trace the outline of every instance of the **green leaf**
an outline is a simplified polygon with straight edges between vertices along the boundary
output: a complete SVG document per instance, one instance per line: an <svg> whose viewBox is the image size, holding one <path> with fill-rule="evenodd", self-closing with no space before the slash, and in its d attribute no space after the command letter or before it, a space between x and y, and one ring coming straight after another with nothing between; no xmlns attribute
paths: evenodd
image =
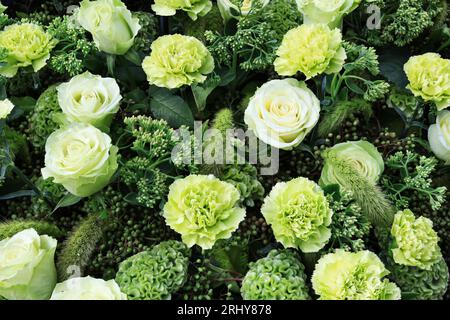
<svg viewBox="0 0 450 320"><path fill-rule="evenodd" d="M23 190L14 192L4 195L0 196L0 200L8 200L20 197L32 197L37 195L35 191L33 190Z"/></svg>
<svg viewBox="0 0 450 320"><path fill-rule="evenodd" d="M107 54L106 57L107 67L108 73L110 76L114 76L115 72L116 56L116 55L111 54Z"/></svg>
<svg viewBox="0 0 450 320"><path fill-rule="evenodd" d="M213 90L217 88L220 84L221 82L221 78L219 77L211 77L206 80L202 85L194 85L191 87L194 97L197 108L198 111L202 111L205 109L208 96L212 93Z"/></svg>
<svg viewBox="0 0 450 320"><path fill-rule="evenodd" d="M71 206L76 204L82 200L82 197L77 196L70 193L68 193L60 200L52 212L53 213L59 209L62 208Z"/></svg>
<svg viewBox="0 0 450 320"><path fill-rule="evenodd" d="M244 245L235 245L228 247L223 247L219 246L213 249L212 254L213 260L217 263L219 267L227 271L237 272L242 275L246 273L248 264L248 256L247 247Z"/></svg>
<svg viewBox="0 0 450 320"><path fill-rule="evenodd" d="M400 89L404 89L408 83L408 80L405 73L403 68L405 63L409 60L409 54L406 50L397 48L398 49L390 48L383 52L379 55L380 69L382 75L391 82L397 85Z"/></svg>
<svg viewBox="0 0 450 320"><path fill-rule="evenodd" d="M182 98L171 93L169 90L160 88L153 92L152 97L150 104L150 108L154 116L157 118L166 120L171 127L178 128L184 125L191 127L193 127L194 122L194 118L191 110L186 102Z"/></svg>
<svg viewBox="0 0 450 320"><path fill-rule="evenodd" d="M30 111L34 110L34 108L36 104L36 100L34 98L27 96L23 97L11 97L10 100L14 105L16 108L13 109L13 112L9 119L15 119L19 117L24 113L32 112Z"/></svg>
<svg viewBox="0 0 450 320"><path fill-rule="evenodd" d="M141 66L142 62L142 60L138 52L132 49L131 49L124 55L125 59L126 59L132 63L138 66Z"/></svg>
<svg viewBox="0 0 450 320"><path fill-rule="evenodd" d="M353 92L360 95L364 95L365 91L359 87L356 83L356 82L351 79L347 78L348 79L345 79L346 86Z"/></svg>

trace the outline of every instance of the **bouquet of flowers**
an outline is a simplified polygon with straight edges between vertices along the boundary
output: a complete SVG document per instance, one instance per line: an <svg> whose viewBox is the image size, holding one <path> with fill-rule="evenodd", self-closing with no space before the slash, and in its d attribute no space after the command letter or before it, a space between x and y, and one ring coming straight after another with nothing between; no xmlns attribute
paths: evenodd
<svg viewBox="0 0 450 320"><path fill-rule="evenodd" d="M429 300L446 299L450 259L450 89L450 10L446 0L173 0L137 1L114 0L14 1L3 0L0 11L0 299L75 300L243 299L248 300L395 300L402 299Z"/></svg>

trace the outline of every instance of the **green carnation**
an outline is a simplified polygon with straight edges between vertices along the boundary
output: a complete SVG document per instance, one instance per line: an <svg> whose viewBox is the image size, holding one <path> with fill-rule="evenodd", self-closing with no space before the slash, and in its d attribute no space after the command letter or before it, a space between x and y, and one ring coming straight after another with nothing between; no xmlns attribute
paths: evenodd
<svg viewBox="0 0 450 320"><path fill-rule="evenodd" d="M415 218L414 214L409 210L399 211L395 216L391 230L391 234L394 239L392 246L392 252L395 263L410 266L415 266L422 269L430 270L433 264L437 263L442 257L442 255L438 244L439 238L437 234L433 229L433 224L430 219L423 217Z"/></svg>
<svg viewBox="0 0 450 320"><path fill-rule="evenodd" d="M395 284L384 278L389 272L379 258L373 253L369 251L362 251L355 253L348 252L341 250L337 250L336 252L325 255L318 262L312 277L312 283L314 291L319 296L321 300L396 300L400 299L400 290Z"/></svg>
<svg viewBox="0 0 450 320"><path fill-rule="evenodd" d="M185 11L192 20L196 20L200 16L204 16L211 10L212 6L212 2L209 0L155 0L155 3L151 7L156 14L162 16L171 16L175 15L177 10Z"/></svg>
<svg viewBox="0 0 450 320"><path fill-rule="evenodd" d="M382 157L375 146L366 141L354 141L338 144L327 150L340 159L346 160L359 174L365 177L371 183L376 184L384 170L384 162ZM339 170L335 170L335 165L331 158L327 158L323 167L319 183L322 186L333 184L338 184L346 190L350 190L347 184L347 179L345 179L339 175Z"/></svg>
<svg viewBox="0 0 450 320"><path fill-rule="evenodd" d="M181 234L183 241L189 248L196 244L205 249L210 249L217 240L230 238L232 233L238 228L239 224L245 217L245 209L238 206L240 198L240 193L232 184L221 181L213 176L195 175L191 175L185 178L175 181L170 187L167 204L164 207L164 215L166 222L172 229Z"/></svg>
<svg viewBox="0 0 450 320"><path fill-rule="evenodd" d="M277 184L266 198L261 210L268 224L272 225L275 238L287 248L298 248L305 252L316 252L323 248L330 238L331 234L329 227L332 221L332 211L329 206L327 199L322 190L316 183L305 178L297 178L287 182L282 182Z"/></svg>
<svg viewBox="0 0 450 320"><path fill-rule="evenodd" d="M342 46L342 35L339 29L331 29L327 26L322 24L305 24L288 31L284 36L281 44L276 53L277 57L274 63L275 69L278 74L284 76L292 76L300 71L309 79L323 73L330 74L340 72L347 56L345 50Z"/></svg>
<svg viewBox="0 0 450 320"><path fill-rule="evenodd" d="M402 299L409 300L441 300L446 292L448 287L449 275L448 267L444 259L442 258L436 263L432 265L431 270L425 270L415 267L413 267L397 264L389 256L386 266L392 272L389 276L400 288L402 292Z"/></svg>
<svg viewBox="0 0 450 320"><path fill-rule="evenodd" d="M184 244L177 241L171 240L159 244L155 246L150 250L139 253L127 259L121 263L115 279L121 289L127 296L129 300L162 300L171 298L171 294L179 290L186 280L188 264L189 261L188 256L189 251Z"/></svg>
<svg viewBox="0 0 450 320"><path fill-rule="evenodd" d="M241 293L244 300L309 300L308 288L306 282L305 268L294 252L287 250L278 251L273 249L268 256L250 264L250 268L243 280L242 284Z"/></svg>
<svg viewBox="0 0 450 320"><path fill-rule="evenodd" d="M145 58L142 66L148 78L149 83L157 86L171 89L180 87L184 85L190 85L198 83L203 83L206 79L206 75L210 73L214 70L214 61L211 55L202 42L193 37L176 34L162 36L153 42L151 48L152 50L151 55Z"/></svg>
<svg viewBox="0 0 450 320"><path fill-rule="evenodd" d="M2 63L0 66L0 74L6 77L13 77L16 75L19 68L27 67L31 66L35 72L36 72L43 68L50 57L50 53L56 44L56 40L52 39L50 35L43 30L43 28L37 25L29 23L22 24L15 24L7 27L2 31L0 33L0 48L6 49L7 53L6 58L0 61Z"/></svg>
<svg viewBox="0 0 450 320"><path fill-rule="evenodd" d="M442 58L438 53L427 53L425 54L411 57L404 66L405 71L409 81L407 88L409 88L415 96L420 96L426 101L430 101L434 102L439 110L445 109L450 106L450 60Z"/></svg>
<svg viewBox="0 0 450 320"><path fill-rule="evenodd" d="M343 17L357 8L361 1L362 0L296 0L299 11L303 13L304 23L319 23L328 24L329 27L342 27Z"/></svg>

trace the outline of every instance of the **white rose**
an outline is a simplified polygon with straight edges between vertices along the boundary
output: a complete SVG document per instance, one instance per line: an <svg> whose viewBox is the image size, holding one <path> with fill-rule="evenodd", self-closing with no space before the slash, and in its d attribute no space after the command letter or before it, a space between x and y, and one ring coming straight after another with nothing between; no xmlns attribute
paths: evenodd
<svg viewBox="0 0 450 320"><path fill-rule="evenodd" d="M440 159L446 162L447 165L450 165L450 111L444 110L439 112L436 120L436 124L430 126L428 133L428 139L432 150L436 156Z"/></svg>
<svg viewBox="0 0 450 320"><path fill-rule="evenodd" d="M251 99L245 113L244 121L260 140L267 144L280 149L288 150L299 145L318 122L320 113L320 102L311 90L309 90L304 82L300 82L290 77L289 79L269 81L259 88Z"/></svg>
<svg viewBox="0 0 450 320"><path fill-rule="evenodd" d="M56 283L56 270L54 262L54 256L57 244L57 240L45 235L41 236L33 229L27 229L16 234L12 237L0 241L0 296L10 300L45 300L49 298Z"/></svg>
<svg viewBox="0 0 450 320"><path fill-rule="evenodd" d="M57 89L58 93L58 102L65 116L69 122L78 122L91 124L100 129L107 131L114 115L118 112L120 102L122 98L120 94L120 89L115 79L111 78L103 78L97 75L92 75L89 71L72 78L69 82L59 85Z"/></svg>
<svg viewBox="0 0 450 320"><path fill-rule="evenodd" d="M7 118L11 112L14 108L14 106L10 100L9 99L5 99L5 100L0 101L0 120L3 119Z"/></svg>
<svg viewBox="0 0 450 320"><path fill-rule="evenodd" d="M73 123L68 126L60 129L51 134L46 142L45 151L45 167L41 171L44 179L52 177L55 183L61 184L70 192L75 195L82 197L87 197L99 191L109 183L111 178L118 168L117 157L118 148L112 145L110 137L96 128L87 124Z"/></svg>
<svg viewBox="0 0 450 320"><path fill-rule="evenodd" d="M117 283L113 280L105 281L101 279L97 279L87 276L89 277L72 278L56 285L50 300L127 300L126 295L122 293Z"/></svg>
<svg viewBox="0 0 450 320"><path fill-rule="evenodd" d="M95 43L100 50L110 54L123 55L132 47L135 38L141 28L138 18L134 18L123 2L119 0L97 0L95 1L83 0L80 5L77 15L78 21L82 27L92 34Z"/></svg>

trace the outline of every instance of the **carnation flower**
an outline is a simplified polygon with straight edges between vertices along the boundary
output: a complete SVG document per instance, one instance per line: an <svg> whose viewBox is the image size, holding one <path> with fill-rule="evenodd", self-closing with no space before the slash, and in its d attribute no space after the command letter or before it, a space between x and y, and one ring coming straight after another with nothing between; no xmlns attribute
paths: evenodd
<svg viewBox="0 0 450 320"><path fill-rule="evenodd" d="M320 102L311 90L307 88L306 84L295 79L291 78L280 80L272 80L266 83L259 88L251 99L245 112L244 121L257 137L265 143L274 147L281 149L289 150L299 145L318 122L320 114Z"/></svg>
<svg viewBox="0 0 450 320"><path fill-rule="evenodd" d="M284 36L281 44L276 53L277 57L274 62L275 69L278 74L284 76L292 76L300 71L309 79L323 73L330 74L339 72L341 70L346 58L346 54L345 50L342 46L342 36L339 29L331 29L327 26L322 24L305 24L288 31Z"/></svg>
<svg viewBox="0 0 450 320"><path fill-rule="evenodd" d="M0 120L2 119L6 119L12 111L14 109L14 105L12 103L9 99L5 99L0 101Z"/></svg>
<svg viewBox="0 0 450 320"><path fill-rule="evenodd" d="M56 40L52 39L50 35L43 30L43 28L37 25L29 23L22 24L16 24L8 26L2 31L0 33L0 48L6 49L7 54L5 59L0 61L2 63L0 66L0 74L6 77L14 77L17 73L19 68L23 68L31 66L35 72L36 72L43 68L50 57L50 53L56 44Z"/></svg>
<svg viewBox="0 0 450 320"><path fill-rule="evenodd" d="M158 15L163 16L171 16L175 15L177 10L185 11L189 17L193 20L197 20L198 16L204 16L211 10L212 6L212 2L209 0L155 0L154 4L151 7L154 12Z"/></svg>
<svg viewBox="0 0 450 320"><path fill-rule="evenodd" d="M344 16L350 13L357 8L361 1L362 0L296 0L299 11L302 12L304 23L320 23L327 24L331 29L336 27L341 28Z"/></svg>
<svg viewBox="0 0 450 320"><path fill-rule="evenodd" d="M89 276L85 277L72 278L56 285L50 300L126 300L126 295L121 292L120 289L115 280L106 281L102 279L96 279Z"/></svg>
<svg viewBox="0 0 450 320"><path fill-rule="evenodd" d="M428 133L428 139L431 149L436 156L440 159L446 162L447 165L450 165L450 111L446 110L443 110L438 113L436 120L436 124L430 125Z"/></svg>
<svg viewBox="0 0 450 320"><path fill-rule="evenodd" d="M45 300L49 298L56 283L56 270L54 260L54 256L57 244L57 240L45 235L41 236L33 229L26 229L9 238L0 241L0 296L9 300Z"/></svg>
<svg viewBox="0 0 450 320"><path fill-rule="evenodd" d="M164 207L164 216L167 224L174 230L181 234L183 241L189 248L196 244L205 249L211 249L217 240L230 238L232 233L238 228L239 224L245 217L245 209L239 206L240 195L239 192L232 184L221 181L213 176L195 175L191 175L185 178L175 181L170 187L167 204Z"/></svg>
<svg viewBox="0 0 450 320"><path fill-rule="evenodd" d="M90 124L104 131L108 130L114 114L118 112L119 108L119 104L122 98L120 94L120 89L115 79L111 78L105 78L86 72L72 78L69 82L58 85L58 102L65 116L69 122L78 122Z"/></svg>
<svg viewBox="0 0 450 320"><path fill-rule="evenodd" d="M335 253L331 253L324 256L317 262L312 278L312 283L314 291L319 296L321 300L396 300L400 299L400 289L393 283L386 279L383 279L389 272L379 258L373 253L369 251L362 251L355 253L347 252L338 249Z"/></svg>
<svg viewBox="0 0 450 320"><path fill-rule="evenodd" d="M82 0L77 16L78 21L83 28L92 34L94 42L100 50L110 54L123 55L133 46L135 38L141 28L138 18L133 17L131 13L123 2L119 0L96 0L96 1Z"/></svg>
<svg viewBox="0 0 450 320"><path fill-rule="evenodd" d="M447 108L450 104L450 60L441 58L440 54L434 53L427 53L425 54L411 57L404 66L405 71L409 81L407 88L409 88L415 96L420 96L426 101L430 101L434 102L439 110Z"/></svg>
<svg viewBox="0 0 450 320"><path fill-rule="evenodd" d="M90 125L77 123L73 123L65 127L60 129L51 134L47 140L45 148L46 152L45 157L45 168L42 169L42 175L44 179L52 177L55 183L61 184L72 194L82 197L87 197L99 191L109 183L111 178L118 168L117 159L118 147L112 146L110 137L96 128Z"/></svg>
<svg viewBox="0 0 450 320"><path fill-rule="evenodd" d="M352 165L352 168L358 172L362 176L372 183L376 184L384 170L384 162L382 157L374 145L366 141L351 141L353 142L340 143L328 149L328 152L332 152L334 156L347 161L347 163ZM336 171L331 157L327 157L327 161L325 161L320 180L320 185L324 186L332 184L338 184L345 189L349 191L349 187L347 184L347 179L343 179L339 174L340 170Z"/></svg>
<svg viewBox="0 0 450 320"><path fill-rule="evenodd" d="M309 300L308 288L306 281L305 269L302 263L298 260L298 256L294 252L287 250L272 250L267 256L249 265L249 270L245 276L242 283L241 293L244 300Z"/></svg>
<svg viewBox="0 0 450 320"><path fill-rule="evenodd" d="M198 83L203 83L206 79L206 75L210 73L214 70L214 61L211 55L203 43L194 37L180 35L179 34L161 36L153 42L151 48L152 50L151 55L145 58L142 66L148 78L149 83L162 87L171 89L180 87L184 85L190 85Z"/></svg>
<svg viewBox="0 0 450 320"><path fill-rule="evenodd" d="M433 229L433 224L430 219L423 217L415 218L414 214L409 210L399 211L395 216L391 230L391 234L394 239L392 246L392 252L394 261L399 264L410 266L415 266L422 269L430 270L433 264L437 263L442 257L438 243L439 239L437 234Z"/></svg>
<svg viewBox="0 0 450 320"><path fill-rule="evenodd" d="M266 220L272 227L276 240L280 242L287 248L298 248L304 252L316 252L323 248L330 238L331 234L329 227L332 221L332 211L329 207L328 201L320 187L312 181L301 177L292 180L288 182L283 182L276 184L270 193L265 199L261 211Z"/></svg>
<svg viewBox="0 0 450 320"><path fill-rule="evenodd" d="M125 292L130 300L157 300L170 299L172 294L180 289L186 280L188 264L189 260L188 255L189 251L184 244L177 241L165 241L154 247L149 251L139 253L127 259L120 264L119 269L116 276L116 280L123 292Z"/></svg>

